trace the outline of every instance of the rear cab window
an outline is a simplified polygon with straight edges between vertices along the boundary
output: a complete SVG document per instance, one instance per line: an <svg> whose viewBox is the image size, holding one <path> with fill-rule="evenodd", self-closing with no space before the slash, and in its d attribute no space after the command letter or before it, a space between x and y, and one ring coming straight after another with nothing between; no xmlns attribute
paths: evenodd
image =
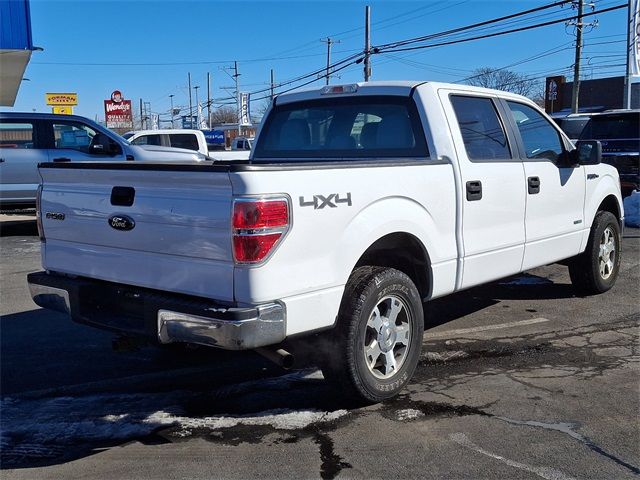
<svg viewBox="0 0 640 480"><path fill-rule="evenodd" d="M269 116L255 147L253 160L258 163L277 159L281 162L310 160L323 161L336 161L356 159L427 158L429 154L421 122L414 102L410 98L398 96L362 96L326 98L280 105L276 105Z"/></svg>
<svg viewBox="0 0 640 480"><path fill-rule="evenodd" d="M629 112L625 113L600 114L592 116L582 132L580 138L586 140L628 139L636 139L640 138L640 112Z"/></svg>

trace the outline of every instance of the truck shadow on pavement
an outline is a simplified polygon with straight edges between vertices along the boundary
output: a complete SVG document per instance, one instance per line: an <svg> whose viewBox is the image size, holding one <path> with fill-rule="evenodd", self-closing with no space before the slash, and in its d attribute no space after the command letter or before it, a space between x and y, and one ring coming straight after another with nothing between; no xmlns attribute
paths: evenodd
<svg viewBox="0 0 640 480"><path fill-rule="evenodd" d="M0 237L19 236L38 236L37 225L34 216L33 220L7 220L0 222Z"/></svg>
<svg viewBox="0 0 640 480"><path fill-rule="evenodd" d="M229 444L260 441L271 432L284 431L282 442L289 443L305 434L326 450L329 440L325 433L359 412L326 383L319 372L311 370L287 372L252 353L237 353L207 349L167 351L151 348L125 353L111 352L111 334L72 323L63 315L37 309L3 316L0 357L2 401L0 469L25 468L61 464L136 440L146 444L175 442L196 436L214 442ZM573 296L570 285L553 283L542 277L526 274L432 301L425 308L425 328L432 328L483 310L508 299L561 298ZM34 338L47 340L34 343Z"/></svg>

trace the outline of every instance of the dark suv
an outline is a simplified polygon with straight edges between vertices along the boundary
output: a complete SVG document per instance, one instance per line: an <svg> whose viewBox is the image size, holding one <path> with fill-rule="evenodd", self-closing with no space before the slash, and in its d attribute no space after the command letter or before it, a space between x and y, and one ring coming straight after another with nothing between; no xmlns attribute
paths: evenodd
<svg viewBox="0 0 640 480"><path fill-rule="evenodd" d="M599 140L602 145L602 161L616 167L619 172L623 196L628 196L634 190L640 190L640 110L614 110L592 115L580 136L580 140Z"/></svg>

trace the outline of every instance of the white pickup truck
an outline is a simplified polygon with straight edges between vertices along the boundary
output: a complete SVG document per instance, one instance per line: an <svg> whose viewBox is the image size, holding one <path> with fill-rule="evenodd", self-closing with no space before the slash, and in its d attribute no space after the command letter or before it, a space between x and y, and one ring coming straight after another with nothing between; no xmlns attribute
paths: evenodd
<svg viewBox="0 0 640 480"><path fill-rule="evenodd" d="M32 296L37 305L68 313L74 321L161 343L184 342L230 349L256 349L284 356L304 344L327 378L341 386L342 394L372 402L392 397L409 381L419 359L423 333L423 302L552 262L566 262L576 289L588 295L610 290L618 276L623 213L618 174L612 166L600 164L601 148L597 141L573 144L533 102L519 95L471 87L427 82L369 82L286 94L276 97L267 114L248 163L201 162L197 164L139 163L46 163L39 166L42 177L38 211L44 271L28 275Z"/></svg>

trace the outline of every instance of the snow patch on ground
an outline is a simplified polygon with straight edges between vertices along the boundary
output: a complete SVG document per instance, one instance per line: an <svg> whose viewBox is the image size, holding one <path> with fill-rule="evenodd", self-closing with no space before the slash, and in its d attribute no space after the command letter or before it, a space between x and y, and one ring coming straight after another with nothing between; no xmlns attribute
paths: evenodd
<svg viewBox="0 0 640 480"><path fill-rule="evenodd" d="M283 430L301 429L313 424L333 421L348 414L346 410L329 411L280 409L242 415L228 415L222 414L200 417L188 415L183 406L198 395L188 390L156 393L108 394L31 399L5 398L0 401L1 420L0 429L0 448L2 463L15 464L29 459L57 457L67 453L69 448L90 448L92 444L113 440L119 441L143 437L159 429L176 426L178 436L188 437L197 429L213 430L231 428L240 425L261 425ZM316 372L296 372L285 376L231 385L209 392L212 398L219 400L225 396L265 390L270 391L292 388L293 383L319 378Z"/></svg>
<svg viewBox="0 0 640 480"><path fill-rule="evenodd" d="M281 430L293 430L302 429L312 424L330 422L348 414L347 410L339 410L331 412L325 412L312 410L304 411L282 410L265 411L250 415L230 416L190 417L176 415L159 410L148 417L143 421L156 425L179 426L181 430L181 436L185 436L186 432L192 429L201 429L216 430L230 428L240 425L263 426L269 426Z"/></svg>
<svg viewBox="0 0 640 480"><path fill-rule="evenodd" d="M412 420L426 415L422 412L415 409L403 409L397 411L396 414L397 419L402 421Z"/></svg>

